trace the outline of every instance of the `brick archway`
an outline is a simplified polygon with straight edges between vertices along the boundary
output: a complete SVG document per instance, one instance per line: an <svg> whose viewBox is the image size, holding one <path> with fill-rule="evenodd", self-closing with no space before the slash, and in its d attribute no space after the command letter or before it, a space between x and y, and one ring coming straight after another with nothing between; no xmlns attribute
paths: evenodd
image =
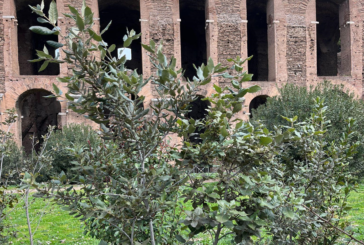
<svg viewBox="0 0 364 245"><path fill-rule="evenodd" d="M27 153L29 153L34 149L39 150L43 140L42 136L48 133L50 126L54 126L57 128L59 125L59 114L61 111L61 103L55 98L47 98L46 96L53 95L50 91L42 89L33 89L27 91L20 95L17 101L17 105L18 115L22 115L18 119L19 141L21 140L22 145Z"/></svg>
<svg viewBox="0 0 364 245"><path fill-rule="evenodd" d="M16 125L13 126L11 131L14 135L14 139L20 147L22 143L21 134L22 136L21 125L21 114L20 101L23 95L29 91L41 90L44 91L53 91L53 83L57 85L62 91L67 91L63 84L58 83L55 78L49 77L12 77L5 83L5 87L6 91L4 99L1 103L1 111L14 108L17 110L18 118ZM61 108L60 112L66 112L67 108L67 101L64 99L60 99L60 104ZM62 126L65 122L61 119L57 125Z"/></svg>

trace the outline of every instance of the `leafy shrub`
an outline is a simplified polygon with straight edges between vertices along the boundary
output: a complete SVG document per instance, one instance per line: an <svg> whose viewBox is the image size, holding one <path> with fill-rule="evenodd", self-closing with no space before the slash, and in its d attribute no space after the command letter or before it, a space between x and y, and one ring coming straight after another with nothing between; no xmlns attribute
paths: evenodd
<svg viewBox="0 0 364 245"><path fill-rule="evenodd" d="M42 172L43 177L38 181L44 181L49 179L53 176L58 176L62 171L66 174L69 179L72 179L78 175L76 171L71 170L74 166L71 161L75 161L75 157L71 155L69 150L70 148L77 149L90 148L94 148L101 143L102 139L95 131L91 126L82 124L71 124L62 128L62 130L58 130L53 133L48 141L46 146L46 150L50 152L50 155L53 159L52 167L51 171Z"/></svg>
<svg viewBox="0 0 364 245"><path fill-rule="evenodd" d="M63 173L54 179L51 186L38 192L39 197L52 197L73 215L86 222L86 232L102 240L100 244L173 244L182 243L191 244L198 233L211 234L214 245L226 238L232 239L231 244L252 243L252 236L260 237L262 228L269 230L276 244L308 243L313 244L332 244L341 236L337 226L345 229L349 226L341 218L347 207L346 199L351 190L350 177L346 171L346 166L358 144L352 144L354 120L346 117L342 137L335 142L329 142L323 137L329 124L325 115L327 108L319 98L315 101L311 117L297 124L297 117L287 118L288 126L280 126L270 132L262 123L255 126L236 117L242 111L245 94L259 92L260 86L243 87L243 82L251 80L252 75L242 71L245 61L239 57L227 60L233 64L225 67L220 64L215 65L212 59L198 68L193 81L183 81L183 71L176 69L177 60L173 57L169 59L162 52L163 44L158 45L152 40L144 47L149 53L152 63L157 71L155 76L145 79L143 75L127 70L125 56L120 59L110 56L116 45L107 46L100 36L93 31L93 15L91 9L84 5L80 14L74 7L69 7L71 14L65 15L75 24L64 39L66 44L56 44L64 47L65 57L62 61L38 51L39 60L44 61L44 68L51 62L66 62L74 66L72 76L57 78L68 85L69 91L65 96L71 101L71 109L86 116L101 126L104 141L95 147L74 147L70 150L74 156L81 190L77 191L71 186L62 186L67 178ZM198 98L197 94L201 87L211 82L215 76L223 76L235 90L213 84L216 93L206 98L213 106L209 108L205 119L187 119L190 104ZM150 81L161 98L147 109L140 107L146 97L137 97L143 90L149 89ZM208 165L219 164L216 178L211 175L191 175L192 169L201 163ZM184 218L174 213L180 190L185 202L191 203L192 207L182 210ZM164 147L165 139L173 133L184 139L179 147ZM124 48L128 46L141 35L132 30L124 38ZM39 34L46 34L53 31L39 27L32 27L31 30ZM48 17L55 28L57 19L53 13ZM32 7L33 11L44 18L41 8ZM297 159L286 153L289 149L297 152ZM80 94L79 100L72 99L71 92ZM191 136L200 138L195 144L189 140ZM55 93L59 98L62 93L55 85ZM36 185L33 179L29 179L29 184ZM105 118L105 108L110 116ZM56 187L58 192L49 192ZM166 210L168 218L163 217Z"/></svg>
<svg viewBox="0 0 364 245"><path fill-rule="evenodd" d="M252 111L252 123L255 124L260 120L266 125L268 129L273 130L275 126L282 125L290 125L282 116L289 117L298 116L298 122L302 122L311 117L311 113L315 106L315 99L319 97L323 99L328 109L326 113L327 120L329 120L331 125L328 132L324 135L326 142L338 141L342 135L342 131L347 125L346 119L351 118L355 119L356 123L353 127L353 131L359 132L355 137L351 138L352 142L361 141L364 137L364 103L361 99L356 99L353 93L343 91L343 86L335 85L327 81L319 83L316 87L305 88L292 84L288 84L279 89L280 95L268 99L266 104L260 106L256 109ZM360 176L364 176L364 144L360 144L357 150L358 152L350 162L351 170Z"/></svg>
<svg viewBox="0 0 364 245"><path fill-rule="evenodd" d="M3 166L2 181L6 181L11 185L17 184L20 182L19 175L20 173L24 172L23 159L25 155L23 149L18 147L14 140L10 140L9 141L6 147L6 152L8 152L4 155Z"/></svg>

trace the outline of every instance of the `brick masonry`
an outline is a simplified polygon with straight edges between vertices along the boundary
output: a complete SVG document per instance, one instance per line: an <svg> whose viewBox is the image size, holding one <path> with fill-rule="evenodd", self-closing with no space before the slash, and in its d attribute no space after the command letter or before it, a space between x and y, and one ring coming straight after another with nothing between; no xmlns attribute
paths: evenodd
<svg viewBox="0 0 364 245"><path fill-rule="evenodd" d="M286 83L293 83L303 86L309 86L326 79L338 84L344 84L345 88L355 93L359 98L363 98L364 54L364 2L360 0L341 0L340 11L340 27L342 31L342 44L340 72L338 76L330 77L317 76L317 43L316 0L253 0L259 4L266 4L268 32L268 66L269 73L267 81L248 82L246 86L258 84L263 88L258 94L246 96L246 107L254 97L261 95L272 96L277 95L277 87L281 86ZM19 102L19 97L29 90L36 89L52 90L52 83L56 83L62 88L63 84L58 84L55 76L31 76L19 75L18 43L22 41L17 39L17 19L15 2L25 0L0 0L0 92L3 96L0 105L0 113L10 108L17 108L20 115ZM206 25L207 54L216 62L227 64L226 59L238 56L244 57L248 56L247 13L247 2L252 0L205 0L206 17L209 21ZM150 38L157 42L164 41L164 52L170 57L175 56L179 60L177 66L181 67L181 53L179 0L140 0L140 13L142 36L142 43L149 43ZM58 122L62 125L85 120L81 117L67 110L67 101L63 100L61 104L61 113L68 116L60 116ZM69 4L80 8L83 0L57 0L58 12L66 12ZM142 54L143 68L143 73L147 77L155 73L144 50ZM146 97L146 106L156 95L153 84L149 84L142 92ZM98 0L90 0L86 0L87 4L95 11L96 30L99 26ZM213 93L212 85L207 85L201 91L201 95L205 96ZM17 125L13 130L19 142L21 142L21 125ZM59 25L63 31L68 24L67 19L59 19ZM60 75L66 75L70 68L62 64L60 68ZM116 0L99 0L99 1L109 1L111 5ZM224 84L224 81L215 80L214 82ZM244 115L240 117L247 119Z"/></svg>

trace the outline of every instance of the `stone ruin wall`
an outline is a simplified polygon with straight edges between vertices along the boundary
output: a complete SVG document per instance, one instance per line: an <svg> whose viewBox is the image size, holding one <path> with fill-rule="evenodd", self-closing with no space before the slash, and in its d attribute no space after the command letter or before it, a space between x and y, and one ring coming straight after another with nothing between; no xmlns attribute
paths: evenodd
<svg viewBox="0 0 364 245"><path fill-rule="evenodd" d="M250 103L257 96L273 96L278 94L277 87L281 86L286 83L293 83L303 86L314 85L320 81L327 79L337 84L344 84L345 88L355 93L359 98L363 98L364 52L363 46L364 38L364 2L360 0L331 0L340 3L341 54L338 56L339 72L338 76L317 76L317 41L316 4L315 0L266 0L268 47L268 64L267 79L263 81L247 82L245 86L258 84L263 88L259 93L246 96L246 113ZM17 38L18 19L14 1L24 0L0 0L0 113L10 108L16 108L21 115L21 98L33 90L40 90L52 91L52 83L57 84L60 88L64 88L63 84L58 83L55 75L20 75L19 71L18 50L18 44L22 41ZM226 59L238 56L248 57L248 25L247 0L206 0L205 7L207 56L212 58L215 63L221 62L226 65ZM149 43L150 38L158 42L163 40L165 46L164 50L167 55L177 57L178 62L177 66L181 68L181 30L180 5L179 0L140 0L140 22L142 35L141 39L143 43ZM66 98L59 101L60 107L57 117L59 126L75 123L87 122L84 118L68 110ZM83 0L57 0L58 9L60 13L67 11L67 5L81 6ZM154 73L146 52L142 51L142 62L143 72L146 77ZM142 92L146 97L146 107L157 96L153 84L149 84ZM95 11L96 30L100 27L98 0L87 0L88 5ZM22 140L22 125L19 121L13 130L19 145ZM207 96L213 93L212 85L207 85L199 92L203 96ZM71 68L64 64L60 64L60 75L66 75ZM68 24L66 19L59 17L59 25L63 31ZM224 86L224 80L214 80ZM247 119L243 112L240 117ZM0 115L1 120L7 115ZM114 0L109 0L112 5Z"/></svg>

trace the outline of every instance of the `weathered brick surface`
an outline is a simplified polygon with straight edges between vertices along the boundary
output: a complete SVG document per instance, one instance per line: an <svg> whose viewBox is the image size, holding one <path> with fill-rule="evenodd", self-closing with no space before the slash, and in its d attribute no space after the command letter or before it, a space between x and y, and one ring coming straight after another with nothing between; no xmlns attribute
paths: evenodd
<svg viewBox="0 0 364 245"><path fill-rule="evenodd" d="M247 15L247 1L252 1L257 4L266 4L268 37L268 50L261 50L262 53L268 53L269 75L267 81L258 81L245 84L250 85L258 83L263 87L259 95L273 96L277 94L277 87L285 83L294 83L303 86L315 85L319 81L327 79L337 84L341 83L359 97L363 97L364 57L364 0L343 0L340 9L340 25L345 35L342 46L344 50L338 55L340 63L338 76L332 77L317 77L317 41L316 4L315 0L206 0L206 27L207 54L211 56L216 63L228 64L226 59L235 57L239 55L244 57L248 55ZM17 39L17 25L16 18L22 18L16 15L14 0L0 0L0 93L5 94L0 104L0 113L6 109L16 107L20 95L29 90L36 89L52 90L52 83L57 83L55 76L19 76L18 43L25 41ZM169 57L174 56L180 60L181 50L179 12L180 0L140 0L140 13L142 36L142 42L147 44L151 38L157 42L164 41L164 51ZM82 5L82 0L57 0L57 5L61 12L68 12L68 5L72 5L80 9ZM146 77L152 75L155 71L148 60L147 52L143 51L143 72ZM80 122L85 119L69 112L66 116L62 116L61 124ZM153 85L151 84L142 91L148 101L157 96ZM97 12L99 1L114 3L121 0L85 0ZM205 96L213 93L212 85L208 85L201 89L200 94ZM59 19L59 25L63 29L71 24L67 19ZM66 75L71 69L65 65L61 65L60 71L61 75ZM67 113L67 103L64 99L61 103L61 109L62 113ZM246 99L247 107L250 102L256 95L249 95ZM20 126L14 128L14 132L19 140ZM225 86L224 81L215 80L213 81ZM205 0L196 0L196 4L203 4ZM96 18L95 29L99 28L99 22ZM15 19L8 17L13 15ZM95 18L100 15L96 13Z"/></svg>

